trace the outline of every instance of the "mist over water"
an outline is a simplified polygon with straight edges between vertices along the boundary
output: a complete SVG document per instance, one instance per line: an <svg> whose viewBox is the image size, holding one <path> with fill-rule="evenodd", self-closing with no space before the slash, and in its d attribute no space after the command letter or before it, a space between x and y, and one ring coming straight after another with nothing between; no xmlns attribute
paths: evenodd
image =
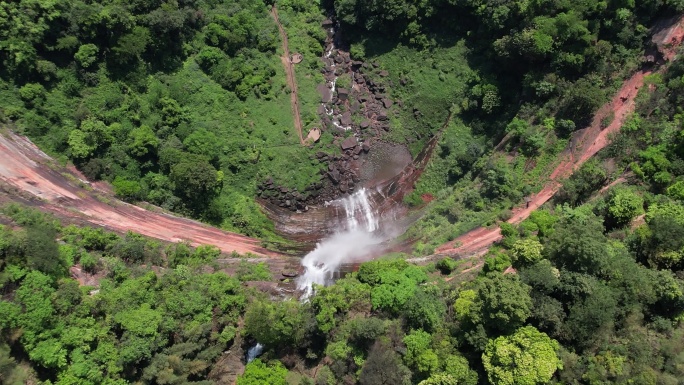
<svg viewBox="0 0 684 385"><path fill-rule="evenodd" d="M320 242L317 247L303 258L302 263L306 270L304 274L298 278L298 289L303 290L303 298L308 298L313 292L312 284L325 285L331 283L334 274L343 263L351 263L363 260L374 253L380 251L382 239L366 231L356 229L338 233Z"/></svg>
<svg viewBox="0 0 684 385"><path fill-rule="evenodd" d="M378 214L374 211L369 192L364 188L345 198L328 203L328 205L334 205L343 210L345 220L340 225L340 232L318 243L316 248L304 257L301 262L307 271L297 279L297 288L303 292L302 298L307 299L313 292L312 284L325 285L331 283L333 279L334 273L338 271L341 265L365 260L372 255L381 252L383 248L383 242L388 238L387 234L379 231L380 226Z"/></svg>

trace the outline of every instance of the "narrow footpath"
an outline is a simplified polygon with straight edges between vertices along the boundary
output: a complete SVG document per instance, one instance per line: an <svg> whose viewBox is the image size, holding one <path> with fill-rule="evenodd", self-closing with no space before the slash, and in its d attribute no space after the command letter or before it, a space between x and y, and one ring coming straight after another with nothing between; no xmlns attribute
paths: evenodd
<svg viewBox="0 0 684 385"><path fill-rule="evenodd" d="M279 19L276 5L274 4L270 12L277 25L282 41L283 54L281 58L285 71L288 85L291 91L290 96L295 128L297 132L301 145L305 145L305 143L302 132L302 124L299 106L297 84L294 69L294 65L291 60L288 41L287 34Z"/></svg>

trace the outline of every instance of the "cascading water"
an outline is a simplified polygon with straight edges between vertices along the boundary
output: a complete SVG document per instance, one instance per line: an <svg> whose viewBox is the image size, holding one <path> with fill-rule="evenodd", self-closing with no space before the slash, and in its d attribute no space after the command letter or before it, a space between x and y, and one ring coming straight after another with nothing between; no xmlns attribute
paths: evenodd
<svg viewBox="0 0 684 385"><path fill-rule="evenodd" d="M347 197L330 202L326 205L333 205L341 208L345 213L345 221L340 224L342 231L318 243L316 248L302 259L302 264L306 270L304 274L297 279L298 289L303 292L303 298L308 298L313 292L313 284L325 285L331 282L334 274L342 264L360 261L378 251L381 247L381 243L384 239L377 234L379 227L379 220L373 208L368 191L364 188Z"/></svg>
<svg viewBox="0 0 684 385"><path fill-rule="evenodd" d="M322 103L326 113L331 119L332 124L339 129L345 130L346 131L351 129L351 126L345 126L341 124L342 115L340 114L335 115L332 107L328 107L326 103ZM331 41L326 50L325 54L325 58L332 59L333 50L335 50L335 30L331 27L328 31L329 36L331 37ZM335 73L336 65L334 60L331 60L330 68L333 70L334 77L329 81L327 83L328 88L330 88L331 95L334 95L336 90L336 84L338 77Z"/></svg>
<svg viewBox="0 0 684 385"><path fill-rule="evenodd" d="M378 219L372 208L367 189L363 188L355 193L341 200L341 204L343 207L346 214L346 221L345 225L347 230L356 230L360 228L364 229L368 232L373 232L378 229L379 225ZM339 204L340 201L335 201Z"/></svg>
<svg viewBox="0 0 684 385"><path fill-rule="evenodd" d="M257 342L254 346L250 347L247 352L246 359L247 363L253 362L252 361L263 353L264 346L261 344Z"/></svg>

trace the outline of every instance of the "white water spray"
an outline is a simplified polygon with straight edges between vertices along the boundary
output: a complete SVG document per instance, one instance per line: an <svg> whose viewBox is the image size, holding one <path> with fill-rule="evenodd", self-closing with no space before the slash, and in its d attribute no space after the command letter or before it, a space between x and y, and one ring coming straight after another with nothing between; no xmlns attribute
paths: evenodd
<svg viewBox="0 0 684 385"><path fill-rule="evenodd" d="M247 364L251 362L263 353L264 347L263 345L257 342L255 345L249 348L246 357Z"/></svg>
<svg viewBox="0 0 684 385"><path fill-rule="evenodd" d="M317 247L303 258L302 263L306 270L304 274L298 278L297 282L299 290L303 291L303 299L308 298L313 292L313 284L324 285L328 284L332 281L334 273L338 271L339 267L345 263L351 263L361 261L381 249L381 244L384 239L374 232L379 229L379 221L374 211L366 189L361 189L348 197L327 203L342 208L346 215L346 221L341 225L344 230L318 243Z"/></svg>

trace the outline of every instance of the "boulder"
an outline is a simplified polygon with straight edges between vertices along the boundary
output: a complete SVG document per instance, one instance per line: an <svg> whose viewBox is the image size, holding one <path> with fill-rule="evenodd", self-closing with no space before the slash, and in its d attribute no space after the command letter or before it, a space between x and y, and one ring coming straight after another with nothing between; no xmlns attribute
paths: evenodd
<svg viewBox="0 0 684 385"><path fill-rule="evenodd" d="M381 100L385 108L390 108L393 104L392 100L386 98Z"/></svg>
<svg viewBox="0 0 684 385"><path fill-rule="evenodd" d="M345 88L338 88L337 91L337 95L338 99L343 100L347 100L347 99L349 95L349 90L348 90Z"/></svg>
<svg viewBox="0 0 684 385"><path fill-rule="evenodd" d="M356 137L352 136L351 136L347 138L341 143L341 148L344 150L348 150L354 148L358 143Z"/></svg>
<svg viewBox="0 0 684 385"><path fill-rule="evenodd" d="M381 113L377 116L377 120L380 121L387 121L388 119L388 117L385 112Z"/></svg>
<svg viewBox="0 0 684 385"><path fill-rule="evenodd" d="M317 114L320 115L326 115L325 107L322 104L318 106L317 110Z"/></svg>
<svg viewBox="0 0 684 385"><path fill-rule="evenodd" d="M334 24L332 20L328 19L324 19L326 20L323 20L322 24L321 24L323 28L332 28Z"/></svg>
<svg viewBox="0 0 684 385"><path fill-rule="evenodd" d="M360 128L362 129L366 129L370 126L370 122L367 120L365 120L360 123Z"/></svg>
<svg viewBox="0 0 684 385"><path fill-rule="evenodd" d="M346 127L351 125L352 124L351 113L352 112L348 111L343 114L340 120L341 124Z"/></svg>
<svg viewBox="0 0 684 385"><path fill-rule="evenodd" d="M384 70L383 70L379 72L379 76L384 77L390 76L389 75L388 71Z"/></svg>
<svg viewBox="0 0 684 385"><path fill-rule="evenodd" d="M335 184L339 183L340 179L340 172L336 169L332 170L334 171L328 173L328 175L332 182Z"/></svg>

